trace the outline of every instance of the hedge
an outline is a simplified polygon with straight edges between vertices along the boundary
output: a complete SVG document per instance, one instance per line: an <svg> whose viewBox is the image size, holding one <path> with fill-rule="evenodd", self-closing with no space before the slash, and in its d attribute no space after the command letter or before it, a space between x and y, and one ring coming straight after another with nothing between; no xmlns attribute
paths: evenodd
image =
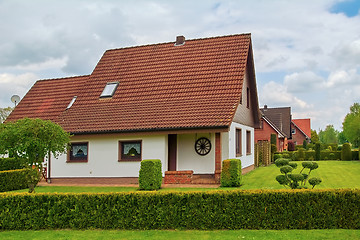
<svg viewBox="0 0 360 240"><path fill-rule="evenodd" d="M242 182L242 173L241 160L239 159L227 159L222 162L222 169L220 181L221 183L221 187L237 187L241 186Z"/></svg>
<svg viewBox="0 0 360 240"><path fill-rule="evenodd" d="M21 159L9 158L0 158L0 171L13 170L17 169L21 169L24 168L25 164L25 160Z"/></svg>
<svg viewBox="0 0 360 240"><path fill-rule="evenodd" d="M139 188L142 190L156 190L161 188L162 180L162 170L161 160L157 159L147 159L149 160L145 160L141 161L141 165L139 173Z"/></svg>
<svg viewBox="0 0 360 240"><path fill-rule="evenodd" d="M56 194L0 193L0 230L72 229L140 229L195 229L204 230L227 229L354 229L360 229L360 190L349 190L263 190L243 191L239 190L229 191L185 192L142 192L120 193Z"/></svg>
<svg viewBox="0 0 360 240"><path fill-rule="evenodd" d="M21 169L4 171L0 171L0 192L2 192L16 190L28 188L28 177L30 173L30 171L34 171L34 170L27 168L25 169Z"/></svg>

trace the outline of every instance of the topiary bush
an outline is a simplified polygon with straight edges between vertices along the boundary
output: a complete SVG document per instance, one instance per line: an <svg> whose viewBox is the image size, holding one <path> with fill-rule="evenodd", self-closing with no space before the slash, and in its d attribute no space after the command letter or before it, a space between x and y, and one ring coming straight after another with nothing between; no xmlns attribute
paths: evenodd
<svg viewBox="0 0 360 240"><path fill-rule="evenodd" d="M242 182L242 173L241 160L239 159L227 159L229 160L224 160L222 163L222 169L220 181L221 183L221 187L237 187L241 186Z"/></svg>
<svg viewBox="0 0 360 240"><path fill-rule="evenodd" d="M162 180L162 173L161 166L162 168L161 161L157 159L153 160L143 160L141 161L141 165L139 173L139 189L142 190L156 190L161 188Z"/></svg>
<svg viewBox="0 0 360 240"><path fill-rule="evenodd" d="M351 147L349 143L344 143L342 147L341 156L341 160L345 161L349 161L352 160L352 156Z"/></svg>

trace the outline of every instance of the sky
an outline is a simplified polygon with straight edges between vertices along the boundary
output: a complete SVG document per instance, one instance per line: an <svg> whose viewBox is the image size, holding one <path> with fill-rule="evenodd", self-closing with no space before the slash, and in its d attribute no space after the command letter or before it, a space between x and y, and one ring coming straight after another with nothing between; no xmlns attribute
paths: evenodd
<svg viewBox="0 0 360 240"><path fill-rule="evenodd" d="M105 51L109 49L175 41L176 36L184 35L186 39L192 39L246 33L251 33L259 102L260 107L291 107L293 119L304 118L311 118L311 128L316 130L323 129L330 124L341 132L343 120L352 104L360 101L360 0L234 0L223 1L215 0L136 0L63 0L59 1L49 0L0 0L0 108L14 106L10 99L12 95L18 95L22 98L37 80L90 74Z"/></svg>

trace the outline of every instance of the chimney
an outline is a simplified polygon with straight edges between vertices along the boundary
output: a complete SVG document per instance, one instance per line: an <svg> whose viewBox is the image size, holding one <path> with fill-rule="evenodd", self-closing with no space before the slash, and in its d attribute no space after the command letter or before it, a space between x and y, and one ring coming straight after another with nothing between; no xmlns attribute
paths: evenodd
<svg viewBox="0 0 360 240"><path fill-rule="evenodd" d="M267 109L267 105L264 105L264 109Z"/></svg>
<svg viewBox="0 0 360 240"><path fill-rule="evenodd" d="M180 46L185 44L185 37L183 36L177 36L176 39L175 46Z"/></svg>

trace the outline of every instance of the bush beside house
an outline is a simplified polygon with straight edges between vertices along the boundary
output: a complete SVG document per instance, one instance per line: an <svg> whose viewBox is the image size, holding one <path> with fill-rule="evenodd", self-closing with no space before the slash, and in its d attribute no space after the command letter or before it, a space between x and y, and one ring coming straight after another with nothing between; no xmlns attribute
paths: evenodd
<svg viewBox="0 0 360 240"><path fill-rule="evenodd" d="M162 181L161 160L155 159L157 160L145 160L141 161L141 165L139 173L139 177L138 182L139 180L139 186L140 190L156 190L161 188Z"/></svg>
<svg viewBox="0 0 360 240"><path fill-rule="evenodd" d="M222 163L222 168L221 177L220 182L221 180L221 187L237 187L241 186L242 180L242 175L241 160L239 159L227 159L229 160L224 160Z"/></svg>
<svg viewBox="0 0 360 240"><path fill-rule="evenodd" d="M23 169L10 170L4 171L0 171L0 192L12 191L14 190L25 189L29 187L29 184L35 184L32 179L33 179L32 176L37 175L37 169L25 168Z"/></svg>

